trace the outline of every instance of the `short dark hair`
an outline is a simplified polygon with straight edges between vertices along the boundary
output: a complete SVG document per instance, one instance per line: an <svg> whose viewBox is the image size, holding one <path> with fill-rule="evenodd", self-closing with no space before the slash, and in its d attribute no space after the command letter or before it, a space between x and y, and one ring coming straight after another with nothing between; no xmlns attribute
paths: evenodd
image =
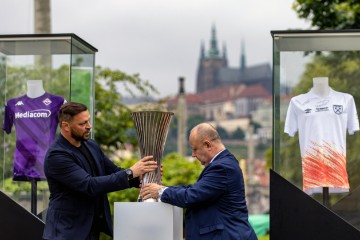
<svg viewBox="0 0 360 240"><path fill-rule="evenodd" d="M61 124L63 120L64 121L70 122L74 116L84 111L88 110L87 106L81 103L73 102L68 102L64 104L60 107L58 119L59 117L59 124Z"/></svg>

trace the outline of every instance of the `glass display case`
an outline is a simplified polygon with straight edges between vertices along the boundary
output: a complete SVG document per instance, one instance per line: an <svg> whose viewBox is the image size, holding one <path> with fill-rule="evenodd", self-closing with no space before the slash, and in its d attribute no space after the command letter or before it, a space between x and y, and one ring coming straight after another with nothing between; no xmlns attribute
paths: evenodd
<svg viewBox="0 0 360 240"><path fill-rule="evenodd" d="M74 101L83 103L87 105L92 116L94 109L94 78L95 54L98 50L74 34L27 34L25 35L0 35L0 103L3 107L0 116L3 129L0 134L3 141L1 150L0 167L0 190L17 202L34 213L38 213L47 208L48 194L46 179L43 172L43 157L58 131L57 122L57 111L64 102Z"/></svg>
<svg viewBox="0 0 360 240"><path fill-rule="evenodd" d="M273 135L273 170L299 189L337 214L356 228L360 230L360 204L360 177L358 173L360 169L360 145L358 112L360 112L360 30L355 30L306 30L302 31L270 31L273 38Z"/></svg>

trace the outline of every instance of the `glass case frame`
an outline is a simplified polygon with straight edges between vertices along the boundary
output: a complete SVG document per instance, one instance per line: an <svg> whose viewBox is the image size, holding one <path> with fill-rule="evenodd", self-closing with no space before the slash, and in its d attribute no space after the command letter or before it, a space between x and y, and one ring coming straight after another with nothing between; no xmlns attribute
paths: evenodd
<svg viewBox="0 0 360 240"><path fill-rule="evenodd" d="M7 100L23 95L27 92L29 85L29 80L36 80L33 82L41 82L46 92L63 97L66 102L75 101L87 105L92 117L94 114L95 82L95 54L98 50L94 47L73 33L66 33L62 34L29 34L7 35L0 35L0 102L2 106L6 106ZM3 140L3 147L1 147L0 170L0 190L8 195L14 200L26 208L34 213L40 212L47 208L48 192L46 181L39 182L34 194L34 181L12 181L12 173L13 163L11 160L14 154L15 136L16 129L13 125L11 133L7 134L3 131L0 132L1 137ZM0 121L4 122L4 107L1 112ZM14 184L14 187L6 187L10 184ZM40 201L36 201L38 195ZM32 194L36 196L29 196Z"/></svg>
<svg viewBox="0 0 360 240"><path fill-rule="evenodd" d="M298 188L302 189L302 163L298 135L298 131L293 138L284 133L284 128L287 112L291 98L310 91L314 77L327 77L331 88L336 91L348 93L354 97L358 114L360 110L360 87L357 87L360 75L360 30L290 30L288 31L271 31L273 42L273 156L272 169ZM360 135L358 131L352 135L346 134L346 164L350 188L349 193L333 194L325 191L325 187L322 193L310 195L315 199L336 213L355 227L360 229L360 225L354 223L359 221L360 217L353 218L360 212L359 199L356 194L359 190L360 182L359 174L360 166L360 153L357 146L360 141Z"/></svg>

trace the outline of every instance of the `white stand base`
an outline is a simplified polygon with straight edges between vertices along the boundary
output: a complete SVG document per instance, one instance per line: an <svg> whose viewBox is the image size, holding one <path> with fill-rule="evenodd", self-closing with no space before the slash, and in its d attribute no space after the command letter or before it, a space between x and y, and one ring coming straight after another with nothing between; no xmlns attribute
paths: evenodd
<svg viewBox="0 0 360 240"><path fill-rule="evenodd" d="M157 202L114 202L114 240L183 240L183 209L165 203Z"/></svg>

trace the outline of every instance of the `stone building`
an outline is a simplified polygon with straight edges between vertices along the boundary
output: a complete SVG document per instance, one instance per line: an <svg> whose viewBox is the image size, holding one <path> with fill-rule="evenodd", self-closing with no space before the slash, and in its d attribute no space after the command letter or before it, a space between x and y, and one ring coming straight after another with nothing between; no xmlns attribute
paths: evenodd
<svg viewBox="0 0 360 240"><path fill-rule="evenodd" d="M211 37L209 47L210 48L206 51L204 43L201 44L200 55L197 72L196 87L196 92L200 93L210 89L217 88L223 86L239 84L252 85L257 84L261 84L268 92L272 93L272 71L269 63L260 64L252 66L247 66L244 43L242 43L241 48L240 60L239 67L230 67L228 64L226 45L224 43L222 51L219 51L215 25L213 26L211 32Z"/></svg>

